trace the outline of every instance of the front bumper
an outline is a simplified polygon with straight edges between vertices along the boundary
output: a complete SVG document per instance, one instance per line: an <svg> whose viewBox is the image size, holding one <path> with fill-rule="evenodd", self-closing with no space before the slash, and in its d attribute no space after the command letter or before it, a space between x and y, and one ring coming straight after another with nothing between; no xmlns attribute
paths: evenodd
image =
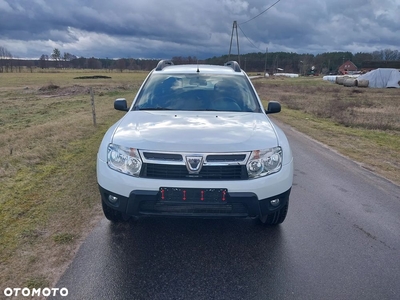
<svg viewBox="0 0 400 300"><path fill-rule="evenodd" d="M292 187L293 179L293 160L283 166L279 172L261 178L244 180L191 180L155 179L132 177L113 170L109 168L106 162L99 159L97 161L97 180L99 185L106 190L114 192L122 196L129 198L132 191L138 190L149 191L158 191L161 186L165 187L196 188L209 188L213 189L224 188L230 193L252 192L256 195L258 199L263 199L270 198L285 192Z"/></svg>
<svg viewBox="0 0 400 300"><path fill-rule="evenodd" d="M247 192L237 192L227 193L226 201L217 203L206 203L180 201L168 202L161 200L160 191L136 190L131 191L129 197L122 196L102 188L99 184L99 188L103 203L115 210L129 216L141 216L145 215L160 216L202 217L252 217L263 216L272 213L286 205L289 200L290 189L283 193L266 199L259 199L255 193ZM271 200L279 199L279 205L275 206L271 205ZM118 199L115 203L109 201L110 194Z"/></svg>

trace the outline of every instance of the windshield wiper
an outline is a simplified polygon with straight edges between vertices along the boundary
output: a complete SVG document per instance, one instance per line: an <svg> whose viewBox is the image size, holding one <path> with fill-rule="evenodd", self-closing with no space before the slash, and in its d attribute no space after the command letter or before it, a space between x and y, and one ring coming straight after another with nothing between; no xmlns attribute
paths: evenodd
<svg viewBox="0 0 400 300"><path fill-rule="evenodd" d="M207 108L203 109L194 109L191 111L220 111L222 110L214 109Z"/></svg>
<svg viewBox="0 0 400 300"><path fill-rule="evenodd" d="M173 109L162 107L146 107L142 108L136 108L136 110L171 110Z"/></svg>

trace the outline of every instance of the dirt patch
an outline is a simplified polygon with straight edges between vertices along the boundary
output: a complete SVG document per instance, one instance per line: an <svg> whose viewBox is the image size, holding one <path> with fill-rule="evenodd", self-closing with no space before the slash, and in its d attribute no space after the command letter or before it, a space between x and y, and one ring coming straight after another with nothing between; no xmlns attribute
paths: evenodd
<svg viewBox="0 0 400 300"><path fill-rule="evenodd" d="M49 85L41 87L40 89L39 87L39 91L45 92L48 91L52 91L56 90L60 88L58 85L50 84Z"/></svg>
<svg viewBox="0 0 400 300"><path fill-rule="evenodd" d="M100 75L95 75L93 76L84 76L76 77L73 79L111 79L112 77Z"/></svg>
<svg viewBox="0 0 400 300"><path fill-rule="evenodd" d="M90 88L85 86L77 85L62 87L57 86L49 89L49 86L53 86L54 85L50 85L46 86L39 89L39 93L43 95L53 96L57 97L58 96L62 96L82 94L89 94L90 92Z"/></svg>

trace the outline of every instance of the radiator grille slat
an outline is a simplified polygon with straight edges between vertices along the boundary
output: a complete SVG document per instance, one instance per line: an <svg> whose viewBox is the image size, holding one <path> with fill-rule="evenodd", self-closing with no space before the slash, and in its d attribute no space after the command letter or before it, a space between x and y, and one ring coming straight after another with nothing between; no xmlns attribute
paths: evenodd
<svg viewBox="0 0 400 300"><path fill-rule="evenodd" d="M159 179L174 179L197 180L243 180L248 179L246 168L244 165L214 166L203 166L199 174L189 174L185 165L154 164L148 163L144 163L141 177Z"/></svg>
<svg viewBox="0 0 400 300"><path fill-rule="evenodd" d="M160 153L154 152L156 153L150 152L143 152L144 157L149 160L155 160L174 161L182 161L183 159L181 154L162 153Z"/></svg>
<svg viewBox="0 0 400 300"><path fill-rule="evenodd" d="M233 214L241 216L247 216L248 212L247 208L241 203L235 203L224 205L219 205L189 204L180 204L170 205L172 204L165 205L162 203L156 202L146 201L142 202L139 208L140 212L144 214L148 213L173 214L177 215L182 214L195 214L220 215L231 215Z"/></svg>
<svg viewBox="0 0 400 300"><path fill-rule="evenodd" d="M207 162L241 162L245 160L246 156L246 154L214 154L212 155L207 155L207 159L206 157Z"/></svg>

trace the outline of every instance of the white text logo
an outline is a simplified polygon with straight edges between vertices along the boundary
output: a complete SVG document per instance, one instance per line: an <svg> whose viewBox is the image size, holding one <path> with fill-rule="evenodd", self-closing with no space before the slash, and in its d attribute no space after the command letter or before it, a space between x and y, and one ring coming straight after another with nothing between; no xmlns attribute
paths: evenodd
<svg viewBox="0 0 400 300"><path fill-rule="evenodd" d="M39 297L41 296L48 297L51 295L53 296L57 296L58 294L64 297L68 295L68 289L66 288L37 288L39 289L33 288L31 289L26 287L24 288L9 288L9 287L4 289L4 295L7 297L15 296L34 297L36 296Z"/></svg>

